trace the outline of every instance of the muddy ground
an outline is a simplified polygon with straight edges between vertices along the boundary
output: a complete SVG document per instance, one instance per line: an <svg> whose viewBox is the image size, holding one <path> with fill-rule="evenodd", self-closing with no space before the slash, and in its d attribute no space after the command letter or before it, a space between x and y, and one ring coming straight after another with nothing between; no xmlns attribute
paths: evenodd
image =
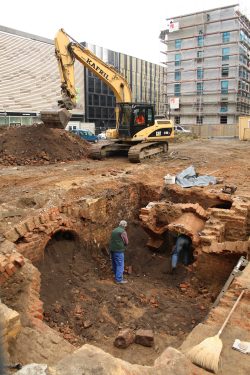
<svg viewBox="0 0 250 375"><path fill-rule="evenodd" d="M94 344L115 355L133 363L151 364L167 345L178 347L193 327L205 317L214 297L208 286L198 282L192 269L180 267L177 276L167 274L169 259L169 250L159 254L152 253L146 246L147 237L139 225L135 223L128 228L130 243L126 256L126 266L132 266L132 273L126 276L129 282L122 286L114 284L108 255L104 254L96 259L91 258L85 249L81 249L73 236L66 238L59 235L48 244L43 262L38 265L42 275L42 283L41 298L44 302L44 317L46 322L74 345L79 346L85 342ZM5 213L0 224L0 234L34 209L45 207L70 194L71 198L79 186L85 194L97 194L109 185L114 185L125 176L136 182L141 181L156 186L163 186L163 175L176 173L193 164L199 174L209 174L223 179L223 184L207 187L203 189L220 191L224 184L233 184L237 186L237 195L249 197L249 178L250 166L249 155L250 143L227 139L225 140L197 140L170 144L169 157L161 157L146 161L141 164L130 164L125 157L94 161L86 159L43 166L18 166L2 167L0 171L0 204ZM134 344L125 350L115 348L112 343L120 328L151 328L155 334L155 347L147 348Z"/></svg>

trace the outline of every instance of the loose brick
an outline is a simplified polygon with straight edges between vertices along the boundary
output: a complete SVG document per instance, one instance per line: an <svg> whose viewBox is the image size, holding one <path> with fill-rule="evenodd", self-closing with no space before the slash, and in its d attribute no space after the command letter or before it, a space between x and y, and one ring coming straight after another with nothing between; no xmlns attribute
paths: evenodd
<svg viewBox="0 0 250 375"><path fill-rule="evenodd" d="M154 338L152 330L148 330L138 329L140 330L136 331L135 339L135 343L139 344L143 346L150 347L152 347L154 343Z"/></svg>
<svg viewBox="0 0 250 375"><path fill-rule="evenodd" d="M130 329L125 329L121 331L120 331L116 338L115 337L114 346L115 346L119 348L126 348L131 344L134 342L135 337L134 332Z"/></svg>

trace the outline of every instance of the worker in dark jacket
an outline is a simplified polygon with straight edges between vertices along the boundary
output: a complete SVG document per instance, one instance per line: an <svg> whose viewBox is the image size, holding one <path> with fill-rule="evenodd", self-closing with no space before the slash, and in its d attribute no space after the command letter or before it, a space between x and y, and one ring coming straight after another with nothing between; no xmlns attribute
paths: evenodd
<svg viewBox="0 0 250 375"><path fill-rule="evenodd" d="M109 247L111 256L112 264L112 269L114 273L116 283L121 284L127 283L127 281L123 280L124 266L124 254L126 247L128 244L128 238L127 233L125 228L127 227L127 223L125 220L121 220L118 227L113 230L111 236Z"/></svg>
<svg viewBox="0 0 250 375"><path fill-rule="evenodd" d="M193 257L191 247L192 242L190 238L190 237L187 236L181 233L178 237L175 245L172 252L172 257L171 261L172 269L172 273L175 273L176 268L178 263L181 262L185 265L190 265L193 261Z"/></svg>

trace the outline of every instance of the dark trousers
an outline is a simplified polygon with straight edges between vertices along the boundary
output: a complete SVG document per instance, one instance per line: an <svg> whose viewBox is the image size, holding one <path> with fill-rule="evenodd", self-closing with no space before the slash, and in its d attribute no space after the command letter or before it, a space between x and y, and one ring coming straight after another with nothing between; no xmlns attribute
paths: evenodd
<svg viewBox="0 0 250 375"><path fill-rule="evenodd" d="M178 237L177 241L172 253L172 268L176 268L176 267L179 262L181 262L185 265L188 265L192 263L193 259L193 258L190 246L191 244L189 240L180 236L181 237Z"/></svg>

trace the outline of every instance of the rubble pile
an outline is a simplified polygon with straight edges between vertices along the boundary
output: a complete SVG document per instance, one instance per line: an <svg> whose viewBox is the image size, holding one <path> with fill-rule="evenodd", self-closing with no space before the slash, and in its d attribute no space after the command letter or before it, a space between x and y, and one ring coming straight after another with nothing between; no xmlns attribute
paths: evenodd
<svg viewBox="0 0 250 375"><path fill-rule="evenodd" d="M9 166L10 165L43 165L75 160L81 159L87 157L90 146L87 142L72 134L64 130L47 128L46 126L33 124L35 125L11 128L0 135L0 164Z"/></svg>

